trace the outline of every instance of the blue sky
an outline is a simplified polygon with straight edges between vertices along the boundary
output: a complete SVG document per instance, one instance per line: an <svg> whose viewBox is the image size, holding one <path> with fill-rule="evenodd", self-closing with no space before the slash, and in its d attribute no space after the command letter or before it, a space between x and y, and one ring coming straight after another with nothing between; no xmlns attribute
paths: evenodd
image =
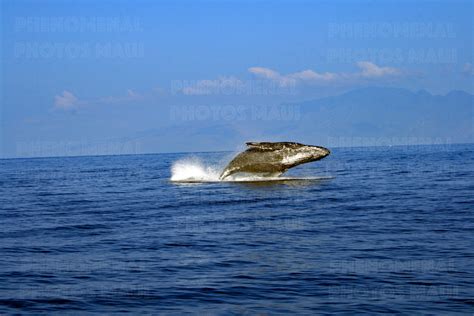
<svg viewBox="0 0 474 316"><path fill-rule="evenodd" d="M176 124L172 117L173 109L180 106L269 105L318 98L366 86L388 86L405 88L415 91L424 89L433 94L445 94L453 90L463 90L473 94L473 1L146 1L2 1L2 8L1 157L14 157L39 147L51 155L77 153L68 146L80 146L79 153L95 153L87 148L108 144L112 153L129 153L121 143L147 131L159 137L159 128L170 128ZM177 149L171 141L143 147L136 152L169 152ZM176 142L184 143L185 139L175 138Z"/></svg>

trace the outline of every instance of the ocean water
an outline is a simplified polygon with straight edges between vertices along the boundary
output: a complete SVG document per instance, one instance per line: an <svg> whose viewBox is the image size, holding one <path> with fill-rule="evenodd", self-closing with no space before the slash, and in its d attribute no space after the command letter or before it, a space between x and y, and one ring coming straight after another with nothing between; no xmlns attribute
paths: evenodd
<svg viewBox="0 0 474 316"><path fill-rule="evenodd" d="M294 313L300 314L339 313L473 314L474 308L474 145L337 148L324 160L298 167L285 175L299 180L265 182L213 182L221 169L234 153L165 154L0 160L0 314L113 314L128 313L255 315ZM171 177L180 180L190 178L211 181L200 183L183 183L170 181Z"/></svg>

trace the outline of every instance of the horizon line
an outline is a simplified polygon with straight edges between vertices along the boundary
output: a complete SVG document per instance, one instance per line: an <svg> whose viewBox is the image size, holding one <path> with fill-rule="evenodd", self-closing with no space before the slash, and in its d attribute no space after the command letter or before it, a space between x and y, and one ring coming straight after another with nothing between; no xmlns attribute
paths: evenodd
<svg viewBox="0 0 474 316"><path fill-rule="evenodd" d="M40 156L27 157L0 157L0 160L30 159L38 159L61 158L74 158L93 157L128 156L151 155L159 155L182 154L192 154L219 153L232 152L235 150L218 150L214 151L189 151L167 152L124 153L108 154L95 154L73 155ZM455 143L442 143L420 144L407 144L385 145L368 145L346 146L328 146L326 147L343 149L346 148L360 148L383 147L405 147L428 146L445 146L474 145L474 142L469 142L465 143L463 142L459 143L453 142Z"/></svg>

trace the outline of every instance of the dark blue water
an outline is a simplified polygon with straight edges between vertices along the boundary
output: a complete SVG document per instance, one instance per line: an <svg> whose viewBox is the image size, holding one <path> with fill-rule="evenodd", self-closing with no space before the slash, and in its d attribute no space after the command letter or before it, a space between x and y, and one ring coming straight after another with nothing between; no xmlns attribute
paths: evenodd
<svg viewBox="0 0 474 316"><path fill-rule="evenodd" d="M357 312L366 314L392 312L439 314L473 314L474 305L474 145L469 145L333 149L331 156L319 162L298 167L292 174L302 176L334 176L327 180L272 183L230 183L176 184L169 181L171 164L188 154L143 155L0 160L0 313L63 314L112 313L215 314L340 313ZM208 164L229 159L229 153L194 154Z"/></svg>

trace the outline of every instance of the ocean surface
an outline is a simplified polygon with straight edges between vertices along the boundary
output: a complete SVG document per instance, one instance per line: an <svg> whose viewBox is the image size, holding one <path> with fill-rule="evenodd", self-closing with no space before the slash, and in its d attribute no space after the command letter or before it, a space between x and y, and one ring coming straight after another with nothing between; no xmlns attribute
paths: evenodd
<svg viewBox="0 0 474 316"><path fill-rule="evenodd" d="M417 146L352 148L334 148L331 155L320 161L297 167L286 175L291 180L260 182L212 182L234 153L161 154L0 160L0 314L118 314L128 312L146 314L202 314L241 315L294 313L298 314L381 313L473 315L474 309L474 145ZM210 181L201 183L183 183L170 181L171 177L182 180L188 178Z"/></svg>

